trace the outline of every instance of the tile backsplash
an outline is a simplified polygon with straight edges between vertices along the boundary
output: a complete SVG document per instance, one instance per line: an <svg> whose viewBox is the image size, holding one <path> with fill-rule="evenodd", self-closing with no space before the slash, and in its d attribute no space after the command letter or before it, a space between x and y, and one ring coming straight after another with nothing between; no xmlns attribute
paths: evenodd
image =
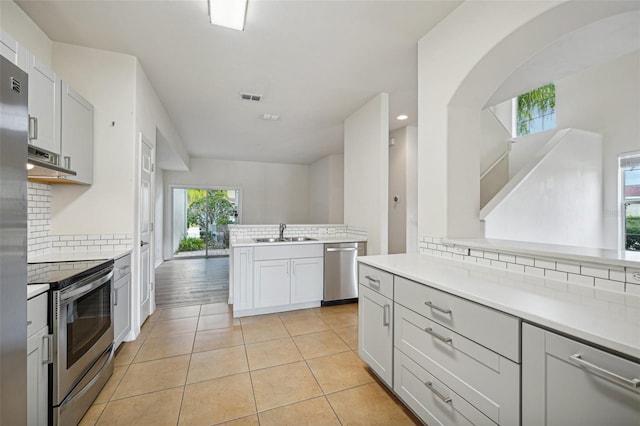
<svg viewBox="0 0 640 426"><path fill-rule="evenodd" d="M284 233L286 237L298 237L305 236L313 238L320 238L329 236L337 238L342 237L353 236L367 238L367 229L344 225L292 224L288 224ZM244 240L250 240L254 238L269 237L277 237L279 232L279 225L229 225L230 235L230 242L233 243Z"/></svg>
<svg viewBox="0 0 640 426"><path fill-rule="evenodd" d="M609 264L604 260L602 264L590 264L573 261L551 255L544 258L533 257L529 255L520 255L512 253L502 253L497 249L487 250L477 249L443 243L441 238L426 236L421 236L419 240L419 252L424 254L448 258L504 270L520 272L529 275L547 278L558 281L601 289L640 295L640 269L632 268Z"/></svg>
<svg viewBox="0 0 640 426"><path fill-rule="evenodd" d="M114 250L126 250L132 247L133 234L87 234L55 235L51 234L51 213L52 189L50 185L32 182L28 182L28 242L27 251L28 257L58 252Z"/></svg>

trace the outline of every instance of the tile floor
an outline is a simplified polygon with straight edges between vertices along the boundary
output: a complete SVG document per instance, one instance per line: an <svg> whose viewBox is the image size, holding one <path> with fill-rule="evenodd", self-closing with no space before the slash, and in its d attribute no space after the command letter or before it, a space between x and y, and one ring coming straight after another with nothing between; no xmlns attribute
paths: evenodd
<svg viewBox="0 0 640 426"><path fill-rule="evenodd" d="M357 304L233 319L226 303L158 309L145 323L137 340L122 345L116 356L114 374L83 419L80 425L297 425L414 425L419 423L373 376L357 355Z"/></svg>

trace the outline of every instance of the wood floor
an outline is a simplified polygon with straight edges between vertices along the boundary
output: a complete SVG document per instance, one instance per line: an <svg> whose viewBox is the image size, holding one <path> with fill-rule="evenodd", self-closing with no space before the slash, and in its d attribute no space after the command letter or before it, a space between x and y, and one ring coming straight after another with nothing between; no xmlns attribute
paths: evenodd
<svg viewBox="0 0 640 426"><path fill-rule="evenodd" d="M204 304L227 302L229 286L229 257L219 257L217 258L175 259L164 262L156 270L156 303L158 307L199 305Z"/></svg>

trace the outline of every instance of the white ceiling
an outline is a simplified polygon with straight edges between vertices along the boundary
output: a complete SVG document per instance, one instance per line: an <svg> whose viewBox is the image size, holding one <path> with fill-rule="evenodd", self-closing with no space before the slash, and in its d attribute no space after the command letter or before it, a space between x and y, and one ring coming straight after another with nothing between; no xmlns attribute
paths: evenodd
<svg viewBox="0 0 640 426"><path fill-rule="evenodd" d="M245 32L209 25L207 0L141 1L16 0L18 4L52 40L134 55L138 58L169 113L191 156L243 160L308 164L330 154L343 152L343 120L379 92L390 93L390 130L417 123L417 41L461 2L455 1L365 1L249 0ZM241 91L265 95L261 103L249 103L238 98ZM280 115L280 121L264 121L259 117L264 113ZM410 118L402 123L394 118L401 113Z"/></svg>

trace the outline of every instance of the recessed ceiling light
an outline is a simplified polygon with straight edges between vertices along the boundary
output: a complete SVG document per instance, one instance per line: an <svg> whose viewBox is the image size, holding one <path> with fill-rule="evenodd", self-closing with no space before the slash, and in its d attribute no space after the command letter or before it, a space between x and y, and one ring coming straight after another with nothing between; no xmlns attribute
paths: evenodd
<svg viewBox="0 0 640 426"><path fill-rule="evenodd" d="M244 29L247 5L247 0L209 0L209 11L211 23L215 25L218 25L237 30L243 31Z"/></svg>
<svg viewBox="0 0 640 426"><path fill-rule="evenodd" d="M274 114L270 114L264 113L266 114L262 114L261 117L263 120L270 121L276 121L280 119L279 115Z"/></svg>
<svg viewBox="0 0 640 426"><path fill-rule="evenodd" d="M397 120L402 120L400 121L408 119L408 116L403 114L398 116L397 115Z"/></svg>

